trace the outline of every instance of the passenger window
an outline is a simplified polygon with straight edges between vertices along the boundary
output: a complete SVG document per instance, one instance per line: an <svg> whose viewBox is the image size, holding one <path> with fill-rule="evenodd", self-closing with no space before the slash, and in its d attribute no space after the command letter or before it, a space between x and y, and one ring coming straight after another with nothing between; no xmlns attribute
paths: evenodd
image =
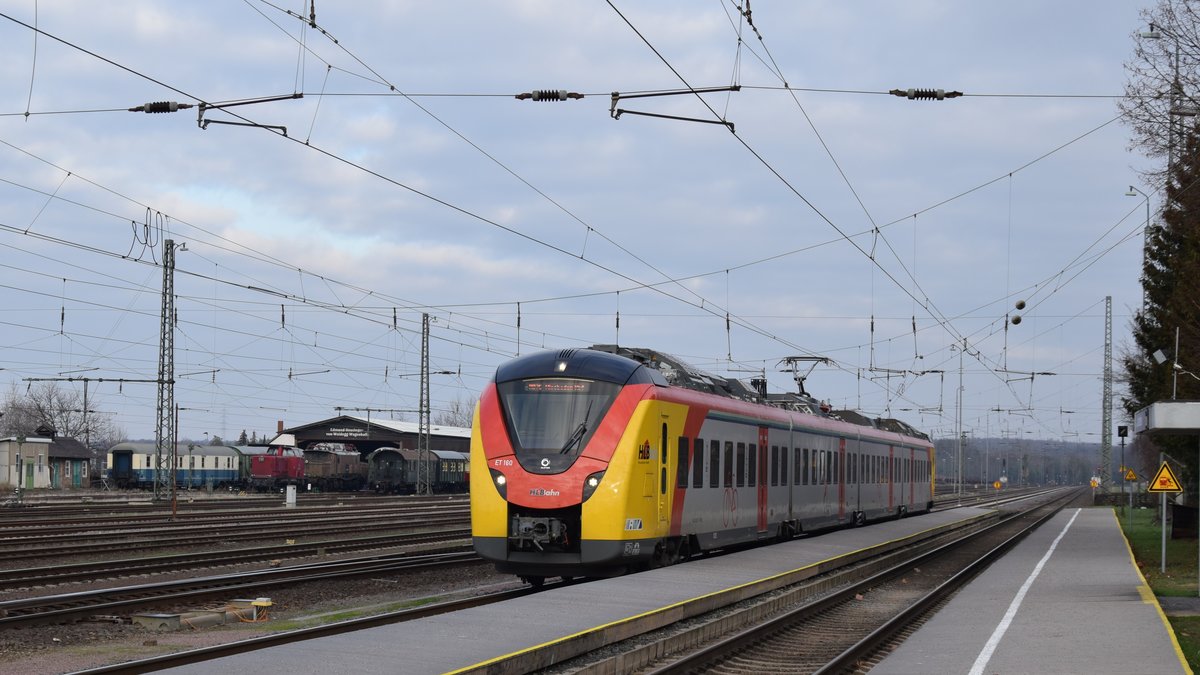
<svg viewBox="0 0 1200 675"><path fill-rule="evenodd" d="M694 440L693 457L693 465L692 488L703 488L704 452L704 441L698 438Z"/></svg>
<svg viewBox="0 0 1200 675"><path fill-rule="evenodd" d="M723 483L724 487L733 487L733 483L734 467L733 463L734 459L733 450L734 444L730 441L726 441L724 451L723 477L724 479Z"/></svg>
<svg viewBox="0 0 1200 675"><path fill-rule="evenodd" d="M745 464L746 458L745 454L746 450L745 443L742 442L738 442L736 448L737 448L736 471L736 484L739 488L745 485Z"/></svg>
<svg viewBox="0 0 1200 675"><path fill-rule="evenodd" d="M770 486L778 486L779 470L779 447L772 445L770 452Z"/></svg>
<svg viewBox="0 0 1200 675"><path fill-rule="evenodd" d="M681 435L678 439L677 488L686 488L688 483L689 467L689 459L690 439Z"/></svg>
<svg viewBox="0 0 1200 675"><path fill-rule="evenodd" d="M796 473L794 484L799 485L807 484L808 480L807 471L807 449L799 448L794 448L794 469Z"/></svg>
<svg viewBox="0 0 1200 675"><path fill-rule="evenodd" d="M757 482L758 468L758 454L756 444L749 444L749 452L748 485L752 487L756 486Z"/></svg>
<svg viewBox="0 0 1200 675"><path fill-rule="evenodd" d="M781 484L785 486L789 484L788 461L788 448L783 446L780 456L780 472Z"/></svg>
<svg viewBox="0 0 1200 675"><path fill-rule="evenodd" d="M720 442L713 439L710 444L709 475L709 488L716 488L720 486L719 478L720 456Z"/></svg>

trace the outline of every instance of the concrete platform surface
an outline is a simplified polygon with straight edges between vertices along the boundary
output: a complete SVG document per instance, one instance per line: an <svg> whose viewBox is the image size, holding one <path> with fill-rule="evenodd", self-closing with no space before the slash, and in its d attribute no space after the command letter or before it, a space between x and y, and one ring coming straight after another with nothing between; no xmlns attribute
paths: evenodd
<svg viewBox="0 0 1200 675"><path fill-rule="evenodd" d="M989 674L1004 673L1156 674L1192 673L1162 610L1133 561L1132 555L1111 508L1064 509L975 579L891 655L870 672L874 675L952 673Z"/></svg>
<svg viewBox="0 0 1200 675"><path fill-rule="evenodd" d="M298 674L311 673L401 673L405 675L450 672L497 659L537 646L562 640L649 613L670 611L670 607L726 589L808 567L885 543L906 540L959 522L987 517L992 511L976 508L961 508L839 531L626 576L551 589L522 598L430 618L280 646L161 671L171 673L254 672Z"/></svg>

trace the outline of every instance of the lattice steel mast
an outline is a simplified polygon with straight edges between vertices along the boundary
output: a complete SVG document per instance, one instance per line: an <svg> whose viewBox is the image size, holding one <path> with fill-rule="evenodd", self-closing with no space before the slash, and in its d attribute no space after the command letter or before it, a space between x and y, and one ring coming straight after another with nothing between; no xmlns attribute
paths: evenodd
<svg viewBox="0 0 1200 675"><path fill-rule="evenodd" d="M154 500L165 500L170 498L174 481L175 453L176 449L173 387L174 379L173 357L174 305L173 277L175 262L175 248L173 240L166 239L163 248L163 272L158 373L157 418L154 481Z"/></svg>
<svg viewBox="0 0 1200 675"><path fill-rule="evenodd" d="M419 424L418 447L418 475L417 490L418 494L431 494L430 436L429 331L429 316L426 312L422 317L421 369L420 377Z"/></svg>

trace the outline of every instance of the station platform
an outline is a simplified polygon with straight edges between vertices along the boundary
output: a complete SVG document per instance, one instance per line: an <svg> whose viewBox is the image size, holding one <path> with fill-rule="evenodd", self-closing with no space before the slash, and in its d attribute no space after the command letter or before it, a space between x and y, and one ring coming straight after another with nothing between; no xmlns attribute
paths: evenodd
<svg viewBox="0 0 1200 675"><path fill-rule="evenodd" d="M891 550L968 522L994 518L993 510L969 507L913 516L854 529L841 530L625 576L547 589L518 599L432 617L279 646L160 671L170 673L208 674L215 672L283 672L292 675L339 672L417 675L482 670L490 663L520 659L523 652L535 646L578 640L600 632L599 627L641 620L648 615L659 615L664 625L682 618L683 607L717 592L774 577L815 575L826 567L882 550Z"/></svg>
<svg viewBox="0 0 1200 675"><path fill-rule="evenodd" d="M1060 512L982 573L872 671L872 675L908 675L920 673L1093 673L1192 673L1159 604L1136 566L1112 508L1071 509Z"/></svg>
<svg viewBox="0 0 1200 675"><path fill-rule="evenodd" d="M685 609L716 592L764 580L804 575L874 551L889 550L969 521L995 517L992 510L968 507L842 530L617 578L552 588L522 598L445 615L285 645L162 671L172 673L248 672L327 673L333 668L343 672L424 674L487 671L489 666L518 664L524 653L539 645L584 642L604 628L657 616L666 624L684 617ZM1189 672L1158 606L1135 567L1111 509L1071 509L1045 524L977 580L915 635L916 644L902 647L876 668L880 673L968 673L1024 581L1070 519L1071 525L1031 586L983 673L1174 673ZM995 584L984 580L1000 574Z"/></svg>

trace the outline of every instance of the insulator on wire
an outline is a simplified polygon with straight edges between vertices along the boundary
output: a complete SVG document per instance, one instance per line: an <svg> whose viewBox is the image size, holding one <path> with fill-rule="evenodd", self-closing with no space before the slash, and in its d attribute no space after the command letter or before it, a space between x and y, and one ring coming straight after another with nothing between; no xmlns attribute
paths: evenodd
<svg viewBox="0 0 1200 675"><path fill-rule="evenodd" d="M524 100L531 99L534 101L565 101L571 99L581 99L585 95L574 92L569 92L566 90L534 90L531 92L527 92L515 95L515 99Z"/></svg>
<svg viewBox="0 0 1200 675"><path fill-rule="evenodd" d="M910 100L943 100L949 98L956 98L964 95L959 91L945 91L941 89L923 89L910 88L906 89L893 89L888 92L895 96L908 98Z"/></svg>
<svg viewBox="0 0 1200 675"><path fill-rule="evenodd" d="M187 109L193 107L192 104L181 103L173 101L161 101L157 102L151 102L128 110L132 112L159 113L166 113L175 112L182 109Z"/></svg>

